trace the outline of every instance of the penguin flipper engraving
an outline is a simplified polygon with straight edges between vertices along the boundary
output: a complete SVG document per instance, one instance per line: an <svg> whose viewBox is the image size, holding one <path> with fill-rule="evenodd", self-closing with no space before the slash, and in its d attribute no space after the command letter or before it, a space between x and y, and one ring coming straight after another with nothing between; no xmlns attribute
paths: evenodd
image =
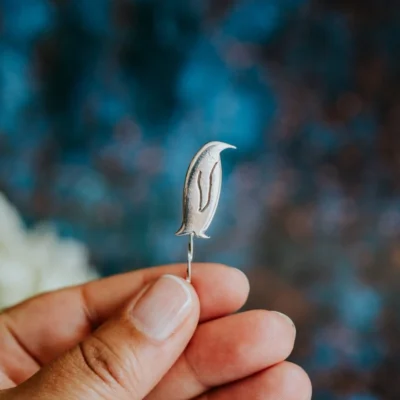
<svg viewBox="0 0 400 400"><path fill-rule="evenodd" d="M182 236L191 234L192 232L187 231L186 228L185 224L183 222L181 226L179 229L175 234L177 236Z"/></svg>

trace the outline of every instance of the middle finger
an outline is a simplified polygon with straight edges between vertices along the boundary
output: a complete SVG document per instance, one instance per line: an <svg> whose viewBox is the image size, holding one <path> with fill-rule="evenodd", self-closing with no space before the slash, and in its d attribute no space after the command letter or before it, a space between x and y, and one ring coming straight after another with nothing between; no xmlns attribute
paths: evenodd
<svg viewBox="0 0 400 400"><path fill-rule="evenodd" d="M258 310L229 316L205 323L199 326L185 351L176 363L162 380L145 400L184 400L193 398L205 392L211 388L229 383L247 377L284 360L289 356L293 348L295 336L295 328L290 319L280 313Z"/></svg>

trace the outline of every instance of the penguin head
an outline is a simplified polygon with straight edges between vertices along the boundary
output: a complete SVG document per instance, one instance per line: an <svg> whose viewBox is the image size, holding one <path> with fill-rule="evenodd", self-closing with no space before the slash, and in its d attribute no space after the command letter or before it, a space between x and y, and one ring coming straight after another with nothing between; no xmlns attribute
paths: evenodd
<svg viewBox="0 0 400 400"><path fill-rule="evenodd" d="M217 161L219 159L219 155L223 150L231 148L232 149L236 149L236 147L232 145L222 142L217 141L213 141L208 143L208 151L209 155Z"/></svg>

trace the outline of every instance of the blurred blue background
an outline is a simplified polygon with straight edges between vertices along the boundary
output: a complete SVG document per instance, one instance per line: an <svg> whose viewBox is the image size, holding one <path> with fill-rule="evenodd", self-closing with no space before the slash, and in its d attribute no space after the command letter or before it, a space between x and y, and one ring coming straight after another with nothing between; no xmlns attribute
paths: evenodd
<svg viewBox="0 0 400 400"><path fill-rule="evenodd" d="M253 285L248 307L264 307L289 313L298 327L298 342L293 358L311 374L315 400L356 400L399 399L400 349L400 53L400 6L398 0L318 0L0 0L0 187L22 212L28 224L44 219L54 222L62 236L77 238L89 246L92 261L104 275L141 267L185 260L186 241L173 235L180 225L182 188L186 169L193 155L206 141L219 140L238 146L238 151L222 153L224 177L220 206L210 230L211 241L196 241L196 260L223 262L245 270Z"/></svg>

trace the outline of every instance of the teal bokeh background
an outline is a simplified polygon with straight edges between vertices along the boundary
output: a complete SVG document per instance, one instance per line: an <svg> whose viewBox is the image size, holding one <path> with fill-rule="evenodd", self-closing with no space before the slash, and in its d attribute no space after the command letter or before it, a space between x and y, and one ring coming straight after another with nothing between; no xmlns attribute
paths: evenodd
<svg viewBox="0 0 400 400"><path fill-rule="evenodd" d="M0 0L0 187L23 213L27 223L50 219L62 235L76 237L88 245L93 262L104 275L140 267L185 260L185 240L173 236L180 223L182 185L188 163L198 148L211 139L236 144L238 151L223 153L224 180L220 207L209 233L213 240L196 242L196 260L224 262L247 271L254 289L248 306L274 308L289 313L298 326L298 343L293 357L310 373L315 389L314 399L399 399L400 393L396 380L400 371L399 320L400 228L399 141L400 8L397 1L225 0L156 0Z"/></svg>

